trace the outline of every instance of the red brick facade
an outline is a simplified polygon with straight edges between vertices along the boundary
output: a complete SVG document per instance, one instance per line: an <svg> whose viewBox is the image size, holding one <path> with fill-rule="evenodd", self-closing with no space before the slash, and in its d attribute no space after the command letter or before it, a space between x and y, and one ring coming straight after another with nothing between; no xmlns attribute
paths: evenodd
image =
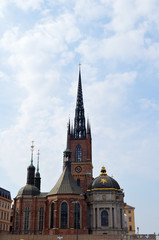
<svg viewBox="0 0 159 240"><path fill-rule="evenodd" d="M77 182L77 179L80 179L80 185L81 189L85 194L92 179L92 167L93 169L92 162L92 149L91 138L91 134L87 134L86 137L86 139L71 139L70 135L69 138L69 144L72 155L71 159L72 161L72 174L76 182ZM80 162L76 162L76 148L79 144L82 150L82 161ZM80 172L79 172L76 170L79 165L81 168Z"/></svg>
<svg viewBox="0 0 159 240"><path fill-rule="evenodd" d="M84 196L70 195L59 195L55 196L49 196L45 198L35 197L30 197L32 198L27 197L16 199L14 200L13 219L13 225L14 223L13 229L14 233L23 234L38 234L41 232L42 234L57 235L76 234L76 230L74 227L74 206L77 201L80 205L80 229L78 229L78 234L88 234L87 225L87 205L84 199ZM61 203L65 201L68 205L68 225L66 229L62 229L60 225L61 209ZM39 229L39 215L40 207L44 208L43 224L43 228L42 233ZM25 211L26 207L29 207L29 230L25 231L24 227L25 221ZM54 204L54 218L53 220L54 224L52 229L50 226L50 218L51 212L50 212L52 201ZM16 217L17 212L18 214L18 221Z"/></svg>

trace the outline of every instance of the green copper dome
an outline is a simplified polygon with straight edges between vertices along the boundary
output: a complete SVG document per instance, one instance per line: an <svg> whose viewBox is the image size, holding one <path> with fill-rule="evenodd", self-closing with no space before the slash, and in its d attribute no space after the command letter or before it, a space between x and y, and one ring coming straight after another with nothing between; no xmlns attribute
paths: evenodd
<svg viewBox="0 0 159 240"><path fill-rule="evenodd" d="M105 168L106 167L102 167L101 171L100 176L96 177L90 184L87 191L89 192L90 191L122 191L122 190L119 185L117 181L111 177L107 175Z"/></svg>

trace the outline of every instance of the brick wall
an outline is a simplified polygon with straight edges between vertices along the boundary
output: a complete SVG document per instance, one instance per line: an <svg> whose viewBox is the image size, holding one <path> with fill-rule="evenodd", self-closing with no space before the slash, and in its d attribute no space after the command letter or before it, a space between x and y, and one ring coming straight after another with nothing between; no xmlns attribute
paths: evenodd
<svg viewBox="0 0 159 240"><path fill-rule="evenodd" d="M156 235L152 234L153 235L126 235L128 236L112 235L107 236L101 235L80 235L78 236L78 240L106 240L104 239L111 240L119 240L117 239L124 240L139 240L137 239L144 240L146 239L151 240L156 240ZM0 240L59 240L58 235L51 235L53 236L47 235L13 235L9 234L3 235L5 234L0 234ZM76 235L66 235L60 240L76 240Z"/></svg>

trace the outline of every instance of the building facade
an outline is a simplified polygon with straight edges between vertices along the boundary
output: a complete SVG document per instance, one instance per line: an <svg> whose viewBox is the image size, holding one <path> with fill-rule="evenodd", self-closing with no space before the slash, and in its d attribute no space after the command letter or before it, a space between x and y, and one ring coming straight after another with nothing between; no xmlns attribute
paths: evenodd
<svg viewBox="0 0 159 240"><path fill-rule="evenodd" d="M0 232L8 232L10 231L11 223L10 221L11 217L11 203L12 205L11 195L9 191L2 188L0 188Z"/></svg>
<svg viewBox="0 0 159 240"><path fill-rule="evenodd" d="M25 186L20 189L14 200L13 215L13 233L18 234L40 234L59 235L76 234L77 230L79 234L123 234L127 231L124 219L124 194L116 180L107 175L105 168L103 167L99 176L94 179L92 172L92 148L91 129L88 119L86 125L83 98L81 76L81 69L79 69L79 74L76 106L75 111L74 126L71 126L70 121L68 122L66 148L63 155L63 171L56 184L47 194L40 191L41 181L38 162L36 172L33 163L33 153L34 145L31 146L31 162L27 170L27 181Z"/></svg>
<svg viewBox="0 0 159 240"><path fill-rule="evenodd" d="M131 206L126 204L124 208L124 213L125 213L127 218L128 232L131 234L135 234L135 216L134 212L135 208Z"/></svg>

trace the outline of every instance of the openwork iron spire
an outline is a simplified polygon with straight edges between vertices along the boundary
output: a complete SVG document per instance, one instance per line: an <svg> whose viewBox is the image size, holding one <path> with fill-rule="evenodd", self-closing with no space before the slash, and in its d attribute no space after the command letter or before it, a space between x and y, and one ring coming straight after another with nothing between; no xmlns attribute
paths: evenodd
<svg viewBox="0 0 159 240"><path fill-rule="evenodd" d="M77 97L75 113L74 126L74 138L77 139L85 139L86 137L85 119L84 112L83 95L82 90L81 73L81 65L79 65L79 78L78 82Z"/></svg>

